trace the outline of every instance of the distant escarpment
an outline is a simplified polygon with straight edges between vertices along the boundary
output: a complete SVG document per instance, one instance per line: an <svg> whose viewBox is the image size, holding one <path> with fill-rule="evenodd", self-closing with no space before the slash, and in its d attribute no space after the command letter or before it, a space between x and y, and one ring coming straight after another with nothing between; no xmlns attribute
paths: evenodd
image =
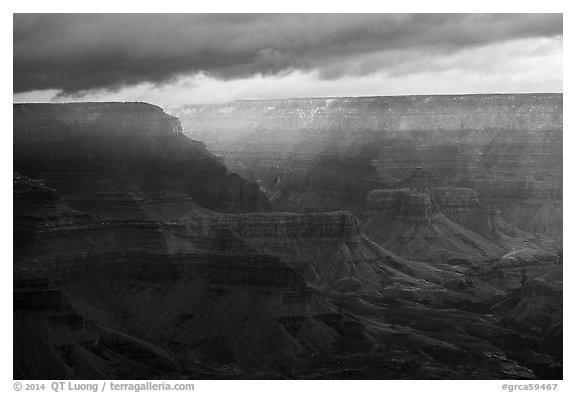
<svg viewBox="0 0 576 393"><path fill-rule="evenodd" d="M189 105L181 109L181 115L194 116L197 121L196 128L208 130L216 121L224 132L223 137L238 132L238 124L233 121L234 115L251 129L290 130L315 129L334 129L358 131L362 129L403 131L407 130L440 131L447 130L502 129L535 131L549 129L562 129L562 94L497 94L493 95L392 96L315 98L304 98L273 100L246 100L217 105Z"/></svg>
<svg viewBox="0 0 576 393"><path fill-rule="evenodd" d="M179 120L165 113L161 108L145 103L80 103L76 104L14 104L14 169L22 174L45 181L48 187L56 188L63 197L69 199L72 205L92 205L94 209L101 204L103 212L114 203L126 203L126 193L175 193L187 196L202 207L227 212L268 210L269 202L257 185L228 172L225 166L200 143L183 136Z"/></svg>
<svg viewBox="0 0 576 393"><path fill-rule="evenodd" d="M469 95L326 98L240 101L217 105L189 105L173 112L181 119L184 134L205 141L209 149L220 156L231 169L261 184L277 209L305 212L351 209L356 215L364 211L366 196L370 190L385 188L401 188L408 185L406 180L415 180L428 187L467 187L476 190L481 200L500 212L506 221L522 230L554 237L559 241L562 236L562 155L563 103L561 94L499 94L495 95ZM416 167L429 174L426 178L410 179Z"/></svg>

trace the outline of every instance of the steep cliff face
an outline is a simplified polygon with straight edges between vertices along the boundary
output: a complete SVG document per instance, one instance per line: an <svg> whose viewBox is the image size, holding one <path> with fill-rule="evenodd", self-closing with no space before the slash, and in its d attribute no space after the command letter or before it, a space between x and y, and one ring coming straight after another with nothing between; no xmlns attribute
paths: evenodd
<svg viewBox="0 0 576 393"><path fill-rule="evenodd" d="M190 105L173 112L182 120L184 134L205 141L209 149L220 155L231 168L260 182L278 209L296 211L318 211L348 209L357 214L363 211L365 198L372 188L405 188L408 179L433 187L470 187L477 191L482 201L501 211L502 218L523 230L561 238L561 219L562 161L562 94L519 94L515 95L475 95L333 98L245 101L219 105ZM539 189L538 196L518 193L513 184L519 181L529 188ZM417 179L410 179L418 166L427 175ZM480 186L484 178L498 185L494 189Z"/></svg>
<svg viewBox="0 0 576 393"><path fill-rule="evenodd" d="M267 121L269 135L256 128L241 141L230 142L239 151L223 159L243 174L260 182L277 208L306 211L298 213L263 212L271 207L257 186L227 172L223 164L200 144L181 135L178 121L154 106L143 104L15 105L14 243L15 373L16 378L414 378L536 378L558 369L558 295L539 303L537 295L517 294L521 301L493 305L532 279L548 280L549 264L558 270L558 256L545 267L542 262L544 237L537 238L504 222L495 207L484 205L483 195L473 182L510 176L505 170L485 177L468 177L474 170L484 174L482 159L450 161L453 147L445 148L446 132L437 130L427 139L418 133L360 129L366 113L379 113L386 100L370 99L353 111L354 99L343 99L346 105L326 103L327 113L314 120L316 104L291 103L288 109L281 105ZM434 168L412 166L406 175L386 177L376 163L393 135L400 144L406 135L432 147L426 151L409 139L406 145L423 152ZM540 201L549 197L549 187L525 186L524 201ZM414 128L436 107L429 103L403 120ZM332 115L354 115L339 122L352 128L333 128ZM534 319L548 334L527 334ZM449 185L445 177L456 164L460 175ZM505 191L493 203L517 199ZM547 319L546 306L555 306L555 318ZM463 109L471 118L470 127L482 116ZM367 196L369 210L360 218L343 208L365 213ZM538 306L538 315L526 317L531 305ZM371 119L378 128L391 120ZM514 107L498 102L493 111ZM547 354L545 366L532 360ZM523 184L533 185L542 180L526 178ZM237 116L231 130L246 120ZM395 254L381 246L388 243ZM282 128L273 128L282 119Z"/></svg>
<svg viewBox="0 0 576 393"><path fill-rule="evenodd" d="M475 190L469 188L455 187L441 187L431 189L432 200L437 204L440 211L453 221L474 231L491 240L510 252L526 249L545 251L555 253L562 252L562 242L554 240L554 230L539 231L528 231L522 230L508 222L503 216L502 211L480 200ZM530 232L536 233L549 232L551 236L534 235Z"/></svg>
<svg viewBox="0 0 576 393"><path fill-rule="evenodd" d="M203 215L181 218L182 228L176 231L157 220L107 219L72 209L54 190L35 180L16 174L14 178L15 234L24 233L15 252L15 345L18 355L15 359L15 375L24 378L60 377L65 378L140 378L256 376L267 369L270 377L287 377L297 365L310 364L310 369L297 371L298 376L322 368L314 362L319 358L336 361L340 356L386 356L380 341L394 341L408 353L415 353L424 346L432 352L436 342L419 342L417 334L407 334L404 328L387 329L357 316L358 304L349 304L343 294L352 292L350 299L356 298L368 283L375 281L368 293L375 294L386 282L388 296L413 302L439 291L439 284L400 273L387 263L413 271L423 269L377 249L370 254L366 245L355 245L361 240L356 218L348 213L313 215L273 214L250 214L242 216ZM323 282L332 280L339 292L328 292L310 286L299 270L284 261L302 264L315 263L322 267ZM440 283L442 277L424 270L431 279ZM405 355L398 361L409 362L412 355ZM416 294L412 288L417 285L423 288ZM332 261L330 255L339 255L340 259ZM440 367L447 372L451 366L447 364ZM353 253L348 247L364 250ZM381 375L396 375L396 370Z"/></svg>
<svg viewBox="0 0 576 393"><path fill-rule="evenodd" d="M504 254L504 250L498 245L477 233L450 220L438 210L438 205L432 202L432 197L426 193L419 193L406 189L377 190L370 193L368 197L370 209L363 230L375 241L391 251L401 256L412 259L448 263L459 261L475 262L484 261L494 261Z"/></svg>
<svg viewBox="0 0 576 393"><path fill-rule="evenodd" d="M91 137L98 136L118 137L125 136L176 136L182 133L182 129L178 119L168 115L159 107L145 103L72 103L68 104L15 104L13 109L14 119L14 143L64 142L83 136Z"/></svg>
<svg viewBox="0 0 576 393"><path fill-rule="evenodd" d="M208 237L217 231L226 228L237 234L253 247L263 252L278 256L284 261L299 270L310 284L317 285L326 284L337 287L349 285L361 290L371 290L380 289L382 280L391 275L398 279L402 275L386 264L396 257L376 246L360 232L358 219L349 212L313 213L312 214L278 213L231 215L223 215L212 218L209 226Z"/></svg>
<svg viewBox="0 0 576 393"><path fill-rule="evenodd" d="M530 233L545 234L554 238L561 242L563 231L563 211L562 188L561 184L553 184L554 177L551 177L551 181L547 180L530 181L524 180L509 180L489 178L477 178L472 184L478 191L480 197L489 204L498 208L502 217L509 223Z"/></svg>
<svg viewBox="0 0 576 393"><path fill-rule="evenodd" d="M45 180L47 185L57 189L62 196L81 204L103 205L104 211L116 194L120 203L126 198L125 194L137 192L170 192L188 196L201 206L222 211L255 211L269 209L268 201L257 185L246 181L237 175L229 173L220 161L206 150L202 143L189 139L182 134L179 121L153 105L137 103L84 103L80 104L14 104L14 169L25 175ZM108 198L101 198L102 194L108 194Z"/></svg>
<svg viewBox="0 0 576 393"><path fill-rule="evenodd" d="M500 294L499 290L472 279L476 284L469 286L460 286L469 277L459 267L447 266L437 268L428 263L405 259L390 252L373 241L361 231L359 220L349 212L332 212L311 214L275 213L232 215L219 215L212 217L206 225L205 234L210 238L219 238L223 230L229 231L245 241L252 250L275 256L301 273L308 284L323 291L342 293L374 299L386 298L418 302L435 307L452 307L463 308L474 307L492 297ZM402 208L402 219L411 224L438 223L437 218L431 221L424 218L427 213L426 209L408 197L409 201Z"/></svg>
<svg viewBox="0 0 576 393"><path fill-rule="evenodd" d="M438 187L422 189L418 192L411 188L374 190L368 193L366 219L362 229L375 241L399 255L418 260L445 261L494 261L503 257L515 259L519 264L542 260L558 261L558 245L550 239L535 236L514 227L502 219L498 211L480 202L476 192L469 188Z"/></svg>
<svg viewBox="0 0 576 393"><path fill-rule="evenodd" d="M313 98L278 100L247 100L226 104L205 106L201 105L189 105L179 111L182 118L196 118L194 128L200 130L207 130L213 127L216 122L223 131L223 138L238 134L238 124L233 121L234 117L246 125L248 130L265 129L288 130L311 129L334 129L358 131L363 129L382 130L408 130L439 131L450 130L455 131L485 129L536 130L557 129L562 127L562 111L561 94L538 94L510 95L460 95L424 96ZM184 128L190 126L184 122ZM517 116L509 116L512 112Z"/></svg>
<svg viewBox="0 0 576 393"><path fill-rule="evenodd" d="M127 216L106 217L73 208L59 194L55 189L49 188L42 182L28 178L19 174L14 174L14 264L45 272L49 264L63 259L80 260L92 256L143 254L157 255L187 252L196 249L191 243L176 236L172 229L152 215L148 217L145 209L140 209L137 218L130 212ZM182 209L189 214L207 214L204 210L200 209L194 204L189 205L190 209Z"/></svg>
<svg viewBox="0 0 576 393"><path fill-rule="evenodd" d="M170 224L149 218L105 218L73 209L51 188L39 181L14 174L14 223L15 245L14 262L15 334L15 376L26 378L60 377L65 378L144 378L192 375L218 375L220 367L235 363L242 369L297 362L316 353L334 353L343 342L351 340L362 342L364 325L353 322L328 300L321 297L308 286L301 274L274 255L259 252L239 237L216 229L208 235L176 222ZM185 222L205 222L210 213L202 210L200 214L178 217ZM165 209L155 200L156 211ZM148 211L146 206L139 213L144 214Z"/></svg>
<svg viewBox="0 0 576 393"><path fill-rule="evenodd" d="M488 378L533 378L535 373L519 364L523 356L507 357L511 350L525 348L538 356L538 348L511 330L499 327L496 317L488 320L466 310L476 310L502 292L456 270L443 270L397 257L370 241L360 232L358 220L348 212L316 214L260 213L237 215L214 214L198 207L182 210L182 199L156 197L153 202L137 203L139 199L132 200L130 217L115 218L79 211L42 182L14 174L14 217L16 241L14 267L15 376L19 378L223 378L306 378L349 377L348 369L358 369L356 377L399 378L411 375L433 378L474 376ZM405 203L404 210L408 220L428 212L417 207L411 214L414 203ZM163 219L183 210L186 214L169 223ZM415 323L426 309L426 326ZM444 310L458 308L458 319ZM474 351L459 349L461 339ZM457 366L463 358L470 367ZM119 203L121 198L105 196Z"/></svg>

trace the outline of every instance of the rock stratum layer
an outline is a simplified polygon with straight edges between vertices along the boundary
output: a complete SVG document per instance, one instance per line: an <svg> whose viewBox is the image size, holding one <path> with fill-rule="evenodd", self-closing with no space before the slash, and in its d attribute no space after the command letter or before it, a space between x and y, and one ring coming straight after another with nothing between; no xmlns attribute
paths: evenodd
<svg viewBox="0 0 576 393"><path fill-rule="evenodd" d="M269 209L268 201L256 185L228 172L225 166L200 143L183 136L178 119L168 115L160 108L149 104L137 103L80 103L76 104L14 104L14 170L37 179L43 179L49 187L56 188L63 197L77 200L77 204L113 204L115 196L120 204L127 201L121 194L144 192L150 193L169 192L187 195L202 207L223 211L256 211Z"/></svg>
<svg viewBox="0 0 576 393"><path fill-rule="evenodd" d="M395 379L404 378L562 378L561 260L551 239L536 236L508 224L472 187L430 187L429 179L439 177L420 169L388 187L371 161L380 153L367 135L353 141L347 131L325 146L332 129L320 134L317 145L304 143L301 158L293 159L293 145L287 144L287 157L268 172L276 186L267 190L275 206L308 206L297 213L275 211L257 185L227 171L221 160L207 151L202 143L183 137L178 120L149 104L15 105L14 134L14 379L339 378ZM431 258L414 244L443 247L448 258ZM535 187L525 197L536 201L547 195L546 187ZM321 144L326 152L310 159ZM358 208L361 217L341 207ZM289 188L293 199L283 198Z"/></svg>
<svg viewBox="0 0 576 393"><path fill-rule="evenodd" d="M241 101L217 105L189 105L173 112L182 120L184 134L205 141L210 150L223 157L228 166L262 185L277 209L295 211L319 211L347 209L357 214L362 213L368 191L380 188L397 188L419 167L431 174L424 180L429 187L466 187L474 189L482 201L499 210L504 220L521 229L562 239L562 117L563 103L561 94L487 95L327 98Z"/></svg>
<svg viewBox="0 0 576 393"><path fill-rule="evenodd" d="M550 239L535 236L514 227L501 219L499 211L480 202L475 191L468 188L439 187L417 191L411 188L374 190L368 193L366 219L362 229L375 241L396 254L412 259L454 264L478 262L493 263L501 258L515 257L519 263L527 263L535 258L551 261L558 261L558 246Z"/></svg>
<svg viewBox="0 0 576 393"><path fill-rule="evenodd" d="M15 376L25 378L160 378L286 378L401 378L416 375L422 378L452 378L463 376L478 378L529 378L537 376L523 362L541 354L537 340L499 326L499 317L476 314L489 299L501 297L502 291L455 270L441 270L392 255L362 234L358 220L349 212L312 214L262 213L227 215L203 211L170 224L155 220L105 219L71 208L55 190L17 173L14 177L15 269L14 278ZM540 367L539 376L546 376L560 367L550 355ZM557 351L558 343L551 338L548 351ZM424 309L428 324L417 324ZM454 335L454 325L469 332ZM458 308L458 315L444 310ZM458 366L464 357L468 366ZM459 339L469 343L462 348ZM353 364L354 374L347 374Z"/></svg>

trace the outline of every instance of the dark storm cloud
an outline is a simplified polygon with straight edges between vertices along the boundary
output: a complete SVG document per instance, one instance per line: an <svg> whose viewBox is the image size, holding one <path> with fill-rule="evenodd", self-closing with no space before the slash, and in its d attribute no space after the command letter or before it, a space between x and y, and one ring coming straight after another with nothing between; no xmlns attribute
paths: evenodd
<svg viewBox="0 0 576 393"><path fill-rule="evenodd" d="M115 89L144 82L164 84L181 75L202 72L221 79L233 79L258 74L274 74L296 70L318 70L322 78L335 78L348 74L368 74L401 63L404 57L430 56L456 52L467 48L523 38L560 36L563 28L562 14L507 14L489 15L467 14L382 14L276 15L254 14L171 15L165 14L102 14L47 14L41 15L15 14L14 22L14 92L50 89L60 90L66 95L94 89Z"/></svg>

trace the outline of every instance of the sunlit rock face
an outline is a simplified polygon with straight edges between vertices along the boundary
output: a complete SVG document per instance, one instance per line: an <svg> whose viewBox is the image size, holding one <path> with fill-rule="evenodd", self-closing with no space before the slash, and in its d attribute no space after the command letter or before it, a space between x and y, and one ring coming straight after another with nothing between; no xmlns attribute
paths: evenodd
<svg viewBox="0 0 576 393"><path fill-rule="evenodd" d="M563 103L561 94L503 94L495 95L372 97L240 101L219 105L189 105L173 112L181 119L184 134L205 141L209 149L222 157L230 168L260 183L277 209L295 211L322 211L346 209L358 214L364 211L366 196L372 189L414 187L461 187L474 189L482 201L501 211L502 218L523 230L561 238L562 192L562 117ZM420 168L422 175L414 179L415 168Z"/></svg>
<svg viewBox="0 0 576 393"><path fill-rule="evenodd" d="M107 209L129 212L131 196L138 193L171 194L181 194L178 198L187 197L203 207L227 212L268 210L269 203L256 184L248 182L235 174L230 174L225 167L217 158L207 151L202 143L188 138L182 134L179 120L167 114L160 108L149 104L137 103L84 103L80 104L14 104L14 169L24 175L45 180L48 186L56 189L75 206L85 207L94 212L101 206L103 215Z"/></svg>
<svg viewBox="0 0 576 393"><path fill-rule="evenodd" d="M179 113L182 118L188 118L184 123L185 130L190 126L187 122L194 117L197 130L210 130L216 120L223 131L221 138L230 138L241 135L237 124L232 119L236 118L244 124L247 131L265 129L273 130L334 129L357 131L364 129L371 130L396 131L454 131L488 129L501 129L535 131L562 128L562 111L561 94L533 94L511 95L501 95L469 95L366 97L306 98L279 100L249 100L217 105L192 105L182 108ZM509 116L510 112L517 116Z"/></svg>

